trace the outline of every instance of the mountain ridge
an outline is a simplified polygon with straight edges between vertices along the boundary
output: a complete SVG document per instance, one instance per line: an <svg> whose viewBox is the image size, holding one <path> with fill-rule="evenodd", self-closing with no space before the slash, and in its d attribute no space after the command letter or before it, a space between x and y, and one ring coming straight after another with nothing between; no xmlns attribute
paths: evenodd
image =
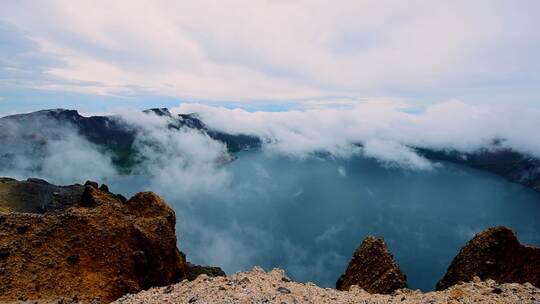
<svg viewBox="0 0 540 304"><path fill-rule="evenodd" d="M137 130L122 121L118 115L92 116L87 117L83 116L76 110L56 108L56 109L43 110L27 113L10 115L0 118L0 127L3 122L25 123L45 118L54 120L62 124L71 124L75 126L78 132L90 142L106 148L113 151L115 164L121 167L129 168L133 163L133 143L135 139ZM465 153L454 150L439 150L422 147L410 147L420 155L432 161L445 161L455 163L490 172L503 177L510 181L540 192L540 159L500 145L502 140L494 138L494 144L492 148ZM264 140L256 136L248 134L232 134L209 128L196 113L174 115L166 108L153 108L142 111L146 113L152 113L161 117L170 118L169 129L178 129L186 128L200 131L213 139L225 144L229 153L234 154L241 151L260 148L263 144ZM0 139L6 136L0 129ZM0 155L1 160L6 155Z"/></svg>

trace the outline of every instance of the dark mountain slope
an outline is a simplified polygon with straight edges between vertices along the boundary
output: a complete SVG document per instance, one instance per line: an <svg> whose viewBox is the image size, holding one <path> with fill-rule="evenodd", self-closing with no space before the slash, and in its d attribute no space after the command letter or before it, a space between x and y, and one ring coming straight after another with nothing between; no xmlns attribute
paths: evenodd
<svg viewBox="0 0 540 304"><path fill-rule="evenodd" d="M137 132L135 128L126 123L118 116L95 116L87 117L81 116L76 110L55 109L8 116L0 118L0 141L5 145L15 146L22 142L32 142L30 153L39 155L40 147L44 146L48 139L63 136L60 131L50 131L56 128L47 128L52 122L55 127L61 126L74 129L90 142L112 152L114 163L121 168L129 168L133 165L135 152L133 145ZM495 149L488 149L477 151L473 153L464 153L456 151L445 151L422 148L414 148L418 153L431 160L452 162L491 172L540 192L540 159L520 153L508 148L497 147L495 142ZM184 114L174 115L165 108L156 108L143 111L169 118L169 128L179 130L183 128L195 129L206 134L210 137L225 144L230 153L234 153L244 150L261 147L263 141L256 136L240 134L230 134L209 128L196 114ZM0 162L8 163L13 149L0 149ZM14 127L18 132L13 132Z"/></svg>
<svg viewBox="0 0 540 304"><path fill-rule="evenodd" d="M114 162L119 168L128 169L133 165L135 152L133 146L138 130L126 123L118 116L97 116L85 117L80 115L76 110L52 109L23 114L12 115L0 118L0 140L5 144L9 144L13 146L23 143L30 143L24 147L33 146L29 152L38 156L40 155L40 147L44 147L47 141L56 138L63 137L62 128L73 129L90 142L103 148L112 153ZM143 111L147 113L152 113L170 118L169 128L174 129L188 128L198 130L206 134L210 137L224 143L231 154L242 150L261 146L261 140L255 136L229 134L210 129L194 114L188 114L172 115L166 108L157 108ZM0 160L8 162L16 149L4 149L3 154L0 149Z"/></svg>
<svg viewBox="0 0 540 304"><path fill-rule="evenodd" d="M491 172L501 176L511 181L533 189L540 192L540 159L523 154L508 148L498 148L491 150L486 149L477 151L473 153L463 153L455 151L437 151L423 148L421 149L416 149L418 153L431 160L440 161L445 161L462 164L471 167Z"/></svg>

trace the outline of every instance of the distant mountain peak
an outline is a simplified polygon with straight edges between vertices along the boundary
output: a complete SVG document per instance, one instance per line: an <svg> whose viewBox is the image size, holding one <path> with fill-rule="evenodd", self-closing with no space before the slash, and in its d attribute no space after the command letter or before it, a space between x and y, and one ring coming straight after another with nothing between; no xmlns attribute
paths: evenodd
<svg viewBox="0 0 540 304"><path fill-rule="evenodd" d="M147 114L153 113L159 116L163 116L172 117L172 115L169 110L168 108L153 108L142 111Z"/></svg>
<svg viewBox="0 0 540 304"><path fill-rule="evenodd" d="M67 109L59 108L49 109L26 113L16 114L2 117L6 119L17 120L21 120L32 119L41 117L46 118L51 118L65 120L73 120L78 119L83 117L75 110Z"/></svg>

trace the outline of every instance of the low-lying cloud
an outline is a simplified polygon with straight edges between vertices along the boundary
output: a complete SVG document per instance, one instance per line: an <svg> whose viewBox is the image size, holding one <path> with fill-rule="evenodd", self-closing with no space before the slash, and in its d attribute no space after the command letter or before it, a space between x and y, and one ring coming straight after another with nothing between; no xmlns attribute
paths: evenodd
<svg viewBox="0 0 540 304"><path fill-rule="evenodd" d="M481 149L508 148L540 158L540 144L535 135L535 129L540 123L540 110L536 108L476 106L457 101L449 101L411 112L408 105L401 103L376 103L366 102L339 108L313 108L302 111L270 112L250 112L240 109L229 109L198 104L182 104L172 111L178 113L197 113L210 128L232 134L249 134L262 138L264 152L294 157L301 159L322 152L331 156L343 158L358 155L377 159L383 166L425 170L433 169L433 163L414 152L413 148L427 148L437 150L453 150L463 152L473 152ZM226 146L198 130L183 128L178 130L169 128L171 118L135 111L121 112L118 118L131 128L137 130L134 145L137 163L132 173L149 177L145 187L158 191L173 193L187 197L201 193L211 193L219 189L226 189L231 178L224 163L230 161ZM19 177L37 175L58 183L83 182L82 179L111 180L120 174L113 164L111 152L93 144L77 133L74 127L43 118L23 125L5 122L3 126L4 143L0 149L1 155L7 155L11 158L1 166L4 174Z"/></svg>
<svg viewBox="0 0 540 304"><path fill-rule="evenodd" d="M127 127L137 131L133 147L135 163L130 172L130 176L137 176L137 184L140 189L134 191L150 190L165 193L188 200L194 195L211 193L226 187L229 178L226 169L221 165L229 160L225 145L212 139L207 135L197 130L182 128L178 130L167 128L171 121L166 117L160 117L152 113L132 112L124 112L118 117ZM113 163L113 151L90 142L78 132L76 126L43 116L36 120L20 122L6 121L2 122L2 131L0 137L3 141L0 152L3 161L0 165L0 174L17 178L40 177L57 184L83 183L87 180L96 180L104 183L124 181L128 178Z"/></svg>
<svg viewBox="0 0 540 304"><path fill-rule="evenodd" d="M51 182L61 184L79 183L85 180L90 179L106 182L115 178L117 172L112 163L111 155L100 147L94 145L78 134L73 126L60 124L55 121L43 118L22 123L2 122L1 126L2 130L0 137L2 141L0 148L0 156L3 160L0 164L0 175L24 179L28 177L38 177L46 179Z"/></svg>
<svg viewBox="0 0 540 304"><path fill-rule="evenodd" d="M181 197L186 200L193 196L215 192L223 193L230 178L222 165L225 161L229 161L226 146L222 143L214 140L204 133L198 130L186 128L176 129L167 127L173 122L170 117L158 116L152 113L128 112L121 115L122 120L137 130L134 146L139 163L135 169L134 174L149 176L148 187L154 191L168 193L174 196Z"/></svg>
<svg viewBox="0 0 540 304"><path fill-rule="evenodd" d="M343 157L361 153L366 156L376 158L386 165L420 169L431 169L429 161L415 153L411 148L427 148L437 150L453 150L463 152L473 152L481 149L508 148L540 158L540 144L533 130L540 124L540 109L506 106L497 107L473 105L453 100L429 106L411 113L411 106L403 103L385 103L363 102L344 108L315 108L302 111L272 112L250 112L240 109L231 109L212 107L200 104L182 104L172 111L179 113L196 113L212 128L235 134L250 134L262 137L265 151L299 157L304 157L312 152L325 151L334 156Z"/></svg>

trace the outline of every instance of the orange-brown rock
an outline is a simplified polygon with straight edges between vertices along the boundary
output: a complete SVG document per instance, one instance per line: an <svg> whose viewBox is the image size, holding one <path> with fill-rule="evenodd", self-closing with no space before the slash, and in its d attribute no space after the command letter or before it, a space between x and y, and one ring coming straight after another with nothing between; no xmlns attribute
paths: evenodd
<svg viewBox="0 0 540 304"><path fill-rule="evenodd" d="M185 277L185 262L176 246L175 225L175 213L161 198L150 192L139 193L124 202L120 197L91 185L85 186L77 185L76 202L70 202L68 207L49 212L24 212L12 212L28 202L21 201L15 190L17 181L5 179L8 191L4 191L3 201L12 200L11 205L0 212L0 302L23 300L75 299L85 302L95 301L109 302L127 293L132 293L154 286L168 285ZM51 198L62 194L53 192ZM31 185L32 189L41 186Z"/></svg>
<svg viewBox="0 0 540 304"><path fill-rule="evenodd" d="M383 239L368 236L362 243L360 247L356 250L351 261L348 266L345 273L339 278L336 284L336 288L340 290L348 290L352 285L356 285L370 293L375 293L388 294L399 288L407 288L406 277L399 268L392 255L389 251Z"/></svg>
<svg viewBox="0 0 540 304"><path fill-rule="evenodd" d="M437 290L442 290L447 288L460 282L470 282L476 276L483 280L492 279L500 283L524 283L528 282L540 288L540 248L522 245L517 238L515 233L507 227L492 227L478 234L461 249L458 255L454 258L445 275L437 284Z"/></svg>

